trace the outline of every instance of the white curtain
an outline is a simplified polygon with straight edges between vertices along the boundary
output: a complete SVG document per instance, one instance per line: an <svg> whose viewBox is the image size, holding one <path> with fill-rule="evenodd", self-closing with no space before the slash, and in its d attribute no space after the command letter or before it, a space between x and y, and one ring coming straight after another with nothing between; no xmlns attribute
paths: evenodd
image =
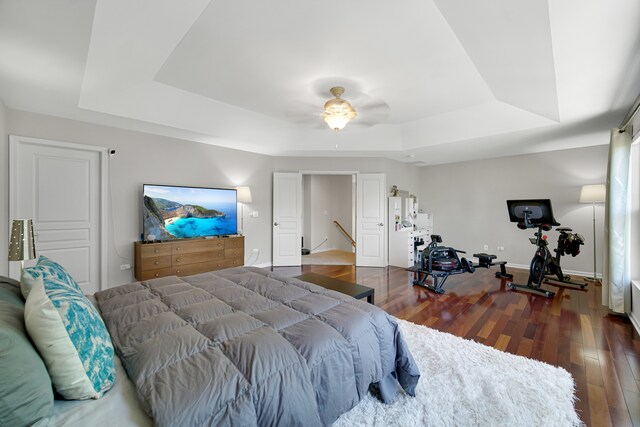
<svg viewBox="0 0 640 427"><path fill-rule="evenodd" d="M602 292L602 303L615 313L624 313L630 311L630 231L631 209L630 178L632 133L630 127L621 132L617 127L611 131L607 177L607 197L605 215L605 232L604 236L605 244L603 281Z"/></svg>

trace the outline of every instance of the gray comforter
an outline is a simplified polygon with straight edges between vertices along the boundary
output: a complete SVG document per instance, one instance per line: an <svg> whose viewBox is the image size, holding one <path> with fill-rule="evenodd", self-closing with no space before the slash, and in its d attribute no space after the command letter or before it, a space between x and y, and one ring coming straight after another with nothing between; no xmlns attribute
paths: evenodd
<svg viewBox="0 0 640 427"><path fill-rule="evenodd" d="M186 277L168 277L116 287L94 294L117 351L130 377L135 384L143 407L159 426L250 425L317 426L330 424L360 401L372 384L384 402L392 401L400 385L412 396L419 377L419 372L393 318L375 306L297 279L284 278L263 269L247 267L230 269Z"/></svg>

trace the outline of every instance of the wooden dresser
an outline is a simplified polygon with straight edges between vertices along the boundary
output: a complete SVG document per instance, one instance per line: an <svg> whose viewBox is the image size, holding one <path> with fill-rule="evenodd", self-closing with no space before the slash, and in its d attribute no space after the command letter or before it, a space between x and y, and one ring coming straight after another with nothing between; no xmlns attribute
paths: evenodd
<svg viewBox="0 0 640 427"><path fill-rule="evenodd" d="M140 281L154 278L174 275L182 276L244 265L244 236L239 236L232 237L205 239L188 239L157 243L149 243L135 242L135 278Z"/></svg>

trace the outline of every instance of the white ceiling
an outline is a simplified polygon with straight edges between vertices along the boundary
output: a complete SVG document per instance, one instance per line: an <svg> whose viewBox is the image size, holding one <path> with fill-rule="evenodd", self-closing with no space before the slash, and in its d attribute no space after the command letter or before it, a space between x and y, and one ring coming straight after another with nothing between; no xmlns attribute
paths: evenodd
<svg viewBox="0 0 640 427"><path fill-rule="evenodd" d="M537 0L409 0L399 3L358 0L311 2L280 0L265 2L238 0L231 2L200 0L181 1L69 0L0 0L0 97L9 107L273 155L328 156L382 156L413 163L435 164L608 143L608 128L618 125L640 90L640 26L640 1L570 0L548 2ZM327 90L336 84L346 87L345 95L360 115L341 132L333 132L321 121L321 107L331 96Z"/></svg>

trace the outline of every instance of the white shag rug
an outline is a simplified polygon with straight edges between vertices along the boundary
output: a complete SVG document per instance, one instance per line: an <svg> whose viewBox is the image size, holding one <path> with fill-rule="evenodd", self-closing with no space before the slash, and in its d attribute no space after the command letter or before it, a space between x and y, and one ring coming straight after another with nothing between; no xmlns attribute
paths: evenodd
<svg viewBox="0 0 640 427"><path fill-rule="evenodd" d="M398 323L421 372L415 399L401 392L393 404L384 404L369 394L354 408L334 422L333 427L374 426L457 426L578 426L582 424L574 408L575 386L572 376L565 370L545 363L503 352L473 341L398 319Z"/></svg>

